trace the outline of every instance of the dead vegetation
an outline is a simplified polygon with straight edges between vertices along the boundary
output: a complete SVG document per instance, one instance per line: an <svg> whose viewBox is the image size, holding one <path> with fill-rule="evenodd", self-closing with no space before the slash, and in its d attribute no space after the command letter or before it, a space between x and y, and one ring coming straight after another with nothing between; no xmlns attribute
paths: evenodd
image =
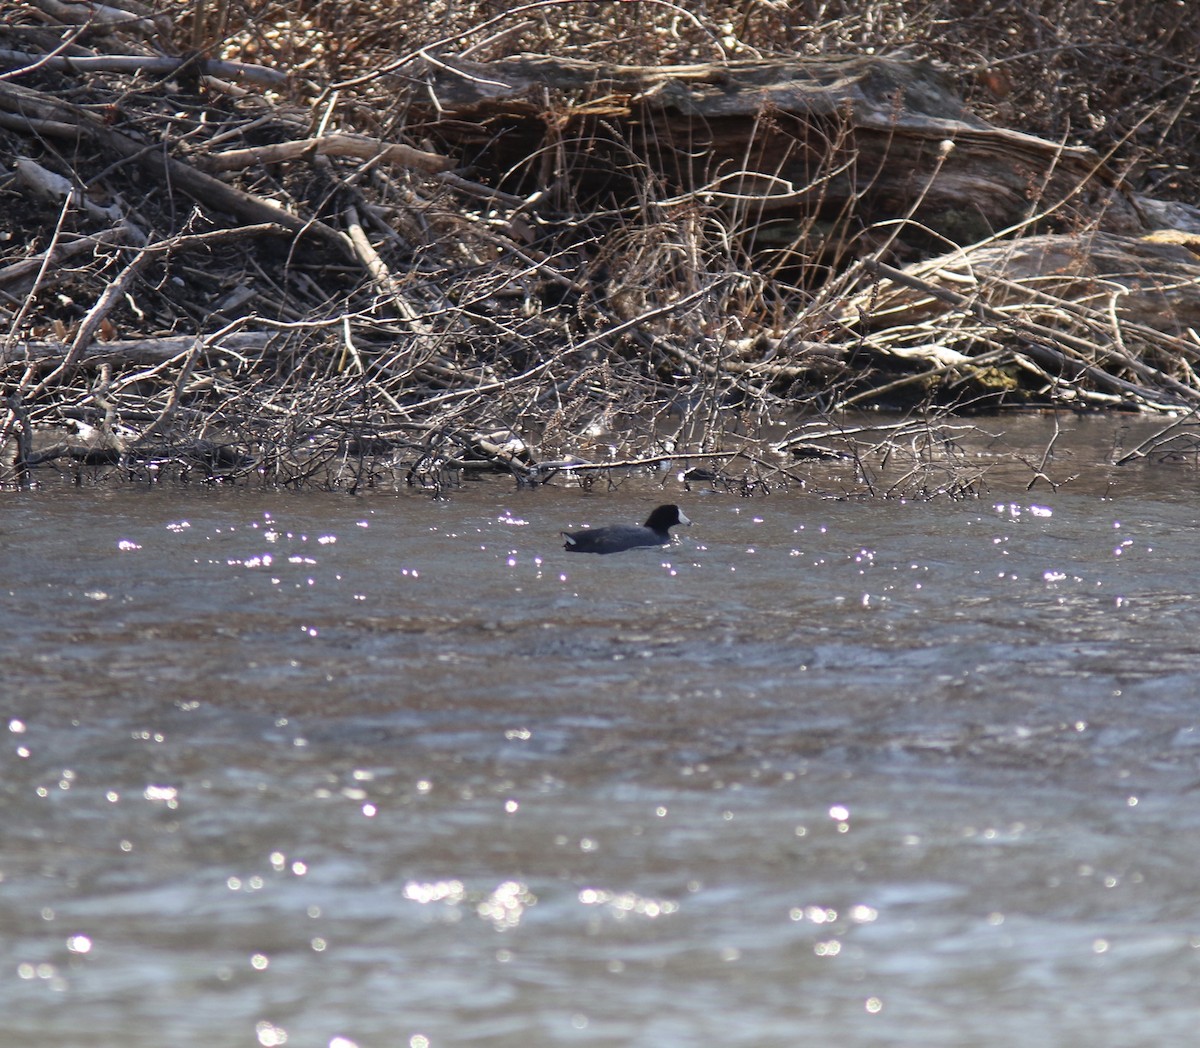
<svg viewBox="0 0 1200 1048"><path fill-rule="evenodd" d="M850 461L871 492L867 462L911 458L897 493L969 495L981 481L950 453L956 415L1031 406L1164 412L1170 423L1128 455L1155 455L1196 440L1200 382L1200 219L1193 126L1200 113L1200 27L1181 4L1138 4L978 5L964 18L951 3L777 4L763 0L697 12L663 1L591 3L545 0L522 4L298 3L0 2L0 385L3 483L22 486L53 469L76 477L193 478L339 486L442 483L474 470L502 470L529 484L569 476L583 484L621 469L672 470L747 493L800 482L798 456ZM881 407L904 412L881 439L855 439L846 412Z"/></svg>

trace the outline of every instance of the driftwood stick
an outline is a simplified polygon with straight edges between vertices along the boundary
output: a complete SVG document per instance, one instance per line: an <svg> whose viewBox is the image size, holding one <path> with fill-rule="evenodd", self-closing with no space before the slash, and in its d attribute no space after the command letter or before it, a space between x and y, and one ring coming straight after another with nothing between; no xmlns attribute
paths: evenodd
<svg viewBox="0 0 1200 1048"><path fill-rule="evenodd" d="M386 264L372 245L363 227L356 207L352 205L347 208L347 234L355 254L365 268L377 290L392 299L399 299L396 282Z"/></svg>
<svg viewBox="0 0 1200 1048"><path fill-rule="evenodd" d="M361 135L334 133L314 138L232 150L211 154L202 161L203 168L211 172L238 170L258 164L279 163L304 158L311 155L346 156L367 160L380 160L432 174L449 171L456 164L448 158L398 143L391 143Z"/></svg>
<svg viewBox="0 0 1200 1048"><path fill-rule="evenodd" d="M0 62L17 67L13 72L20 73L23 66L83 73L95 72L140 73L162 76L171 76L187 66L194 66L201 75L211 75L235 81L247 81L275 88L285 87L288 81L288 73L258 65L192 57L170 57L131 55L45 56L0 48Z"/></svg>
<svg viewBox="0 0 1200 1048"><path fill-rule="evenodd" d="M109 31L118 29L124 32L141 32L148 35L159 32L161 28L152 14L142 10L126 10L114 5L103 4L87 0L83 2L64 2L60 0L32 0L33 6L65 25L85 25ZM139 9L141 5L129 4Z"/></svg>
<svg viewBox="0 0 1200 1048"><path fill-rule="evenodd" d="M0 48L0 62L16 66L15 73L24 72L23 65L45 69L86 73L92 72L141 73L163 76L170 76L189 66L195 66L201 75L217 76L228 80L252 82L277 89L287 85L288 73L257 65L194 57L171 57L130 55L44 56Z"/></svg>
<svg viewBox="0 0 1200 1048"><path fill-rule="evenodd" d="M383 368L390 369L400 356L420 358L416 366L424 368L428 365L428 356L435 351L437 343L436 335L430 325L421 318L419 313L406 299L399 284L384 261L371 243L361 223L359 212L353 204L346 211L347 235L357 257L367 272L373 285L385 301L393 306L406 323L414 337L411 345L398 352Z"/></svg>
<svg viewBox="0 0 1200 1048"><path fill-rule="evenodd" d="M18 115L0 110L0 126L12 130L24 132L31 132L35 135L51 138L72 138L77 136L77 129L74 124L52 121L26 115Z"/></svg>
<svg viewBox="0 0 1200 1048"><path fill-rule="evenodd" d="M121 340L104 343L92 343L81 351L76 362L81 366L98 366L109 364L119 367L160 365L189 351L197 337L193 335ZM48 364L63 357L69 350L64 343L53 341L16 341L9 347L0 347L0 365L21 361ZM215 355L237 356L261 352L273 336L271 332L233 332L215 341L206 338L206 350Z"/></svg>
<svg viewBox="0 0 1200 1048"><path fill-rule="evenodd" d="M367 272L373 284L385 301L394 306L414 336L413 345L402 353L409 358L419 354L422 358L418 366L425 367L428 362L428 356L436 350L437 339L433 329L420 315L406 299L398 282L385 262L371 243L362 224L357 207L351 204L346 210L347 236L357 257Z"/></svg>
<svg viewBox="0 0 1200 1048"><path fill-rule="evenodd" d="M435 176L438 181L469 196L488 201L517 210L525 209L534 205L545 195L540 188L528 197L522 197L507 193L493 187L469 180L452 171L443 171Z"/></svg>
<svg viewBox="0 0 1200 1048"><path fill-rule="evenodd" d="M101 207L92 202L71 180L48 169L26 157L18 157L14 165L18 181L40 197L55 201L67 201L69 206L80 209L92 218L114 222L121 218L120 208L113 205Z"/></svg>

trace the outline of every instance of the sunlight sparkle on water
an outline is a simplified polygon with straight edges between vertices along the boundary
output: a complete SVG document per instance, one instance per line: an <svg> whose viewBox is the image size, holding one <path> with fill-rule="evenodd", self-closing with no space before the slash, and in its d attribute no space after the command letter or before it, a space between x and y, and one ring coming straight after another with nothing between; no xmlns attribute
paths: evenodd
<svg viewBox="0 0 1200 1048"><path fill-rule="evenodd" d="M832 923L837 920L838 914L837 909L812 905L802 907L793 907L789 912L789 918L796 922L807 920L811 923L818 924Z"/></svg>
<svg viewBox="0 0 1200 1048"><path fill-rule="evenodd" d="M525 884L515 881L506 881L501 884L486 898L476 906L476 912L480 917L491 921L498 930L513 928L518 925L526 909L538 901Z"/></svg>
<svg viewBox="0 0 1200 1048"><path fill-rule="evenodd" d="M406 884L404 890L404 898L423 904L435 902L458 903L465 897L465 886L461 880L450 880L426 883L411 881Z"/></svg>
<svg viewBox="0 0 1200 1048"><path fill-rule="evenodd" d="M243 566L249 568L270 567L274 560L270 554L264 554L260 556L254 556L243 559L230 559L226 561L227 565L231 567Z"/></svg>
<svg viewBox="0 0 1200 1048"><path fill-rule="evenodd" d="M164 802L170 808L177 808L178 798L178 789L170 786L150 785L145 788L143 795L146 800Z"/></svg>
<svg viewBox="0 0 1200 1048"><path fill-rule="evenodd" d="M613 916L619 920L631 915L653 918L678 912L679 903L668 900L659 900L643 897L631 892L617 893L603 889L586 888L579 891L578 899L581 904L588 906L605 906L609 908Z"/></svg>
<svg viewBox="0 0 1200 1048"><path fill-rule="evenodd" d="M286 1030L267 1021L262 1021L256 1024L256 1034L259 1043L267 1048L287 1044L288 1036Z"/></svg>

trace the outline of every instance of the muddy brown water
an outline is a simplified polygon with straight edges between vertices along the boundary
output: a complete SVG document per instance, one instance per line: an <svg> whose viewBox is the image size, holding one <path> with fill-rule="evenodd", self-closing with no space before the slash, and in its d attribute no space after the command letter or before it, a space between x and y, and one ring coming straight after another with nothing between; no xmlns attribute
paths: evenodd
<svg viewBox="0 0 1200 1048"><path fill-rule="evenodd" d="M4 1046L201 1046L718 1045L1157 1046L1193 1043L1200 1024L1200 511L1192 471L1159 466L1126 483L990 493L975 501L830 501L799 490L750 500L665 486L695 522L674 547L606 557L567 556L558 545L560 527L639 518L664 495L648 482L594 495L564 487L521 492L502 481L463 486L446 499L163 490L8 495L0 511L3 821L0 837L0 1010Z"/></svg>

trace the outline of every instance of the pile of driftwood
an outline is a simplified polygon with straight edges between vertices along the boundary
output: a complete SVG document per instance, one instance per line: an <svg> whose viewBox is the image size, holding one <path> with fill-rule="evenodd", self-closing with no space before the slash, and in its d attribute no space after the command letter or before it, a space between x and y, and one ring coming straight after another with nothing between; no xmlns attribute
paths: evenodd
<svg viewBox="0 0 1200 1048"><path fill-rule="evenodd" d="M1143 198L1103 157L989 124L968 112L947 73L906 54L641 68L528 55L482 64L448 53L413 52L363 78L322 85L264 66L184 54L170 20L132 0L107 5L40 0L0 6L0 209L9 218L0 231L0 482L28 483L36 467L116 469L133 476L261 477L281 483L363 484L436 479L449 469L502 468L529 482L632 464L708 464L713 475L780 469L745 449L763 425L785 417L881 406L949 412L1059 403L1191 414L1200 401L1200 212ZM386 109L353 103L368 81Z"/></svg>

